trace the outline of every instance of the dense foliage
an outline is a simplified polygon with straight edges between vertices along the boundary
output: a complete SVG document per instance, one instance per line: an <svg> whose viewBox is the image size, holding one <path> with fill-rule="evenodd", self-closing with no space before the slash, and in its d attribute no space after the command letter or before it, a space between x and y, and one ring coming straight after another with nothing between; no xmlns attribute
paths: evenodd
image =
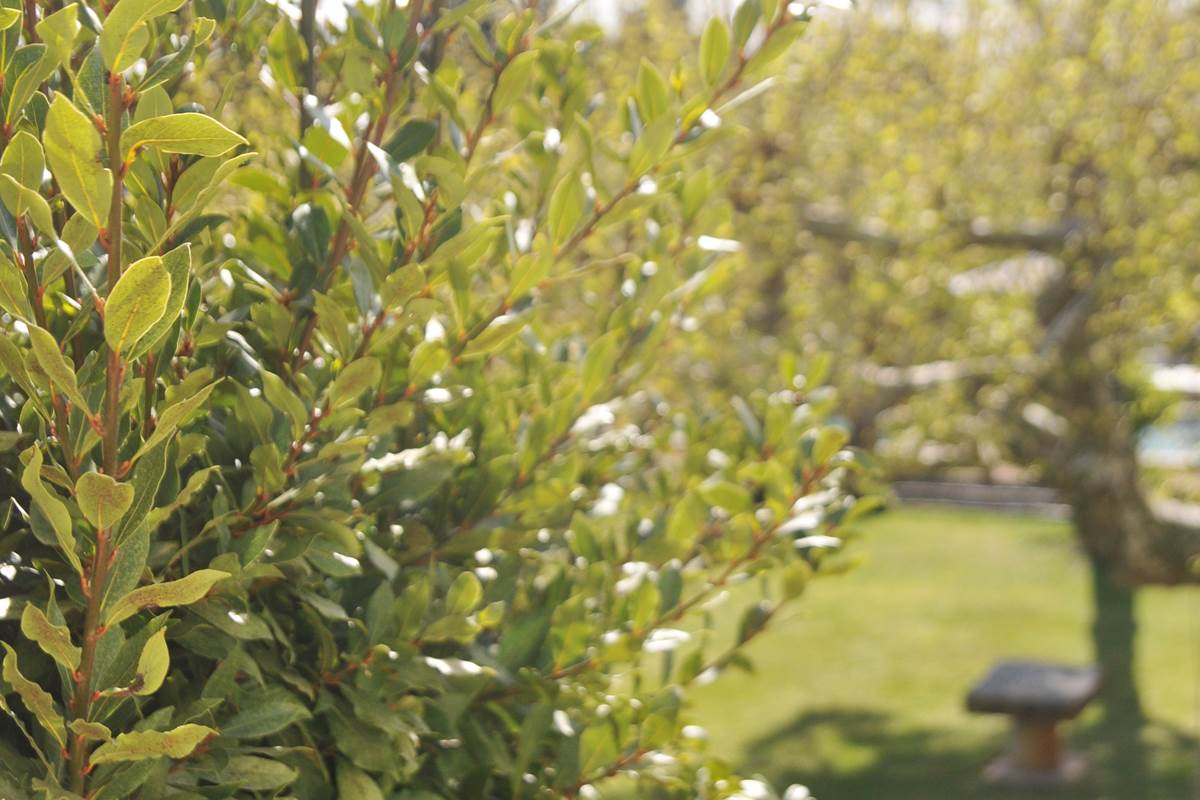
<svg viewBox="0 0 1200 800"><path fill-rule="evenodd" d="M129 0L45 5L2 0L0 14L4 125L0 158L0 362L4 370L0 471L8 492L0 535L3 656L0 711L0 795L6 798L246 797L403 798L595 796L595 783L632 771L647 797L768 796L764 786L737 782L686 725L686 686L744 662L740 650L821 570L849 524L870 505L849 499L841 480L860 464L840 429L824 425L831 397L786 354L768 381L713 404L711 391L666 386L656 359L706 335L704 301L728 281L724 242L705 239L725 223L694 155L722 126L728 102L804 29L803 9L755 0L705 30L700 53L664 75L647 61L629 72L630 95L606 95L591 54L604 46L595 27L507 3L379 2L348 6L343 20L256 0ZM762 582L731 641L705 629L707 606L750 577Z"/></svg>

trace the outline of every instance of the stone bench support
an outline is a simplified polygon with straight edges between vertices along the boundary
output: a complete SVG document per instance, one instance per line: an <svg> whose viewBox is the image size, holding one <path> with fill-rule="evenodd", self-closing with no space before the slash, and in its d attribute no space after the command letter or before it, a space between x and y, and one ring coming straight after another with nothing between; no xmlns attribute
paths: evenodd
<svg viewBox="0 0 1200 800"><path fill-rule="evenodd" d="M968 710L979 713L1002 713L1012 717L1013 732L1009 750L985 769L984 778L990 782L1021 787L1070 785L1080 781L1087 771L1084 756L1066 751L1060 732L1060 724L1077 716L1099 691L1101 675L1095 667L1077 667L1028 661L1005 661L997 664L971 691L967 699Z"/></svg>

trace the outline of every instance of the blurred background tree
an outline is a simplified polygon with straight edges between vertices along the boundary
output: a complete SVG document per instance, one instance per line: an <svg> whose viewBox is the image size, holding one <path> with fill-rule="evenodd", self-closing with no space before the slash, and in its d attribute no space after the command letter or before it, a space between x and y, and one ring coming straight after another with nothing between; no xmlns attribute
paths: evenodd
<svg viewBox="0 0 1200 800"><path fill-rule="evenodd" d="M749 148L738 146L739 167L728 171L751 266L754 326L772 347L832 352L835 382L846 396L854 439L886 456L894 475L942 473L954 464L970 464L1054 486L1071 508L1076 532L1093 566L1094 648L1107 677L1104 701L1114 734L1136 730L1143 715L1133 679L1136 585L1194 581L1193 558L1200 549L1194 518L1155 498L1138 463L1138 434L1170 406L1149 380L1155 364L1195 358L1198 302L1198 108L1200 19L1191 5L1117 0L1103 3L1063 2L864 3L812 38L790 68L788 89L763 99ZM1128 786L1139 787L1141 760L1132 752Z"/></svg>

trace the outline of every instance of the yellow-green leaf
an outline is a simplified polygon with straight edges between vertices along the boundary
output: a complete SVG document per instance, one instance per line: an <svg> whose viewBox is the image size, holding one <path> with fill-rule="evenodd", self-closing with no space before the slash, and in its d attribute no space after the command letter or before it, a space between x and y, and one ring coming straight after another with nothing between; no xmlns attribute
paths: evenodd
<svg viewBox="0 0 1200 800"><path fill-rule="evenodd" d="M183 5L184 0L120 0L111 10L104 22L100 37L100 46L105 65L114 72L121 72L136 63L149 38L146 21L176 10Z"/></svg>
<svg viewBox="0 0 1200 800"><path fill-rule="evenodd" d="M39 37L48 47L48 57L52 58L56 66L67 63L70 59L75 39L80 28L78 20L78 5L71 3L63 6L60 10L46 16L34 26Z"/></svg>
<svg viewBox="0 0 1200 800"><path fill-rule="evenodd" d="M40 449L34 446L21 455L25 465L21 477L21 485L31 496L33 502L50 523L60 548L71 565L78 573L82 574L82 565L75 551L75 544L70 514L65 504L42 483L41 470L43 459Z"/></svg>
<svg viewBox="0 0 1200 800"><path fill-rule="evenodd" d="M135 151L142 147L153 146L164 152L208 156L218 156L248 142L243 136L229 129L213 118L201 113L187 112L153 117L134 124L125 130L121 138L121 147L126 156L126 161L132 161Z"/></svg>
<svg viewBox="0 0 1200 800"><path fill-rule="evenodd" d="M380 381L382 374L382 368L378 359L371 357L365 357L352 362L345 367L337 377L330 389L330 403L333 408L337 408L353 402L365 391L370 388L374 388Z"/></svg>
<svg viewBox="0 0 1200 800"><path fill-rule="evenodd" d="M669 90L666 81L656 67L648 60L643 58L640 65L637 78L638 82L638 100L644 120L648 122L656 119L666 113L670 107Z"/></svg>
<svg viewBox="0 0 1200 800"><path fill-rule="evenodd" d="M0 173L0 198L14 216L18 217L28 214L38 231L47 236L56 237L50 206L40 193L21 184L10 175Z"/></svg>
<svg viewBox="0 0 1200 800"><path fill-rule="evenodd" d="M848 441L848 435L845 429L834 426L826 426L821 429L813 446L812 455L814 462L819 465L826 465Z"/></svg>
<svg viewBox="0 0 1200 800"><path fill-rule="evenodd" d="M753 499L751 493L746 489L738 484L727 481L711 481L700 485L697 490L702 499L711 505L721 507L733 515L753 509Z"/></svg>
<svg viewBox="0 0 1200 800"><path fill-rule="evenodd" d="M63 228L60 240L54 243L55 247L48 254L42 263L42 279L46 284L54 281L69 269L75 262L76 254L81 254L93 245L98 235L98 230L85 214L75 213L68 219Z"/></svg>
<svg viewBox="0 0 1200 800"><path fill-rule="evenodd" d="M128 267L106 299L104 328L105 338L110 347L117 352L133 347L164 315L171 292L171 278L163 264L163 258L156 256L151 256L139 260Z"/></svg>
<svg viewBox="0 0 1200 800"><path fill-rule="evenodd" d="M657 165L665 156L670 148L676 132L675 120L669 115L663 115L644 127L639 137L631 149L629 160L630 176L639 177Z"/></svg>
<svg viewBox="0 0 1200 800"><path fill-rule="evenodd" d="M187 293L191 266L191 244L184 244L163 255L162 262L170 278L170 291L164 312L157 322L145 333L139 342L127 350L127 358L136 359L160 343L179 319Z"/></svg>
<svg viewBox="0 0 1200 800"><path fill-rule="evenodd" d="M64 196L73 206L98 228L103 228L112 193L112 174L98 164L97 155L101 145L99 134L91 120L71 103L63 93L56 93L47 116L43 138L47 162Z"/></svg>
<svg viewBox="0 0 1200 800"><path fill-rule="evenodd" d="M549 229L555 243L561 243L567 240L584 214L586 199L586 192L578 174L572 172L562 179L551 196L548 212L548 221Z"/></svg>
<svg viewBox="0 0 1200 800"><path fill-rule="evenodd" d="M134 497L134 488L131 484L118 482L110 476L95 472L87 472L80 476L75 485L76 499L85 518L98 529L110 529L128 510Z"/></svg>
<svg viewBox="0 0 1200 800"><path fill-rule="evenodd" d="M476 337L470 341L461 354L462 359L467 360L494 352L519 334L526 326L525 320L519 317L506 315L495 320Z"/></svg>
<svg viewBox="0 0 1200 800"><path fill-rule="evenodd" d="M2 642L5 652L2 675L4 679L21 698L25 705L38 721L62 748L66 743L65 724L54 703L52 696L39 685L25 678L20 672L16 654L7 642Z"/></svg>
<svg viewBox="0 0 1200 800"><path fill-rule="evenodd" d="M50 332L37 326L30 326L30 336L33 352L38 364L56 389L68 398L71 403L90 416L92 412L78 387L74 370L59 348L58 342Z"/></svg>
<svg viewBox="0 0 1200 800"><path fill-rule="evenodd" d="M25 277L17 267L7 258L0 253L0 308L12 315L28 322L34 318L32 307L29 300Z"/></svg>
<svg viewBox="0 0 1200 800"><path fill-rule="evenodd" d="M137 761L165 756L175 759L186 758L208 737L217 735L217 731L206 726L190 723L168 731L145 731L125 733L98 747L91 755L89 762L93 765L124 761Z"/></svg>
<svg viewBox="0 0 1200 800"><path fill-rule="evenodd" d="M97 722L90 722L83 719L77 718L70 723L68 727L71 732L83 737L84 739L94 741L107 741L111 740L112 736L111 730L106 726Z"/></svg>
<svg viewBox="0 0 1200 800"><path fill-rule="evenodd" d="M710 86L715 83L723 71L728 61L731 48L729 27L720 17L713 17L708 23L702 35L700 46L700 63L702 76L706 84Z"/></svg>
<svg viewBox="0 0 1200 800"><path fill-rule="evenodd" d="M451 585L447 595L446 608L448 614L466 614L473 610L482 597L482 585L478 577L473 572L465 571L459 574Z"/></svg>
<svg viewBox="0 0 1200 800"><path fill-rule="evenodd" d="M25 606L21 618L21 631L26 638L38 644L41 649L70 671L77 669L80 661L81 653L80 648L72 644L69 631L65 626L52 623L41 609L31 603Z"/></svg>
<svg viewBox="0 0 1200 800"><path fill-rule="evenodd" d="M136 672L138 679L134 693L138 695L151 695L160 688L168 672L170 663L169 651L165 641L166 629L161 627L146 643L139 658Z"/></svg>
<svg viewBox="0 0 1200 800"><path fill-rule="evenodd" d="M36 190L41 187L45 166L45 159L41 144L30 132L23 130L16 133L9 142L0 158L0 173L9 175L25 187Z"/></svg>
<svg viewBox="0 0 1200 800"><path fill-rule="evenodd" d="M167 407L160 415L153 433L143 444L135 454L132 461L139 459L162 441L168 438L196 412L202 407L218 383L214 382L208 385L191 395Z"/></svg>
<svg viewBox="0 0 1200 800"><path fill-rule="evenodd" d="M12 342L9 335L0 335L0 365L31 399L37 408L41 409L41 405L37 400L38 392L26 367L25 359L20 348ZM39 412L46 416L44 409Z"/></svg>
<svg viewBox="0 0 1200 800"><path fill-rule="evenodd" d="M421 342L414 348L410 357L408 368L408 382L414 386L422 386L448 365L450 358L449 353L441 342L434 340L426 340Z"/></svg>
<svg viewBox="0 0 1200 800"><path fill-rule="evenodd" d="M514 102L525 90L533 76L538 56L538 51L527 51L514 56L505 66L497 82L492 99L493 111L500 112L504 110Z"/></svg>
<svg viewBox="0 0 1200 800"><path fill-rule="evenodd" d="M142 587L135 590L117 600L104 611L104 623L110 626L126 619L147 607L163 608L191 604L203 598L215 583L230 576L227 572L210 569L201 569L181 579Z"/></svg>
<svg viewBox="0 0 1200 800"><path fill-rule="evenodd" d="M600 720L585 728L579 737L579 760L582 776L589 776L617 760L619 749L612 722L605 720Z"/></svg>

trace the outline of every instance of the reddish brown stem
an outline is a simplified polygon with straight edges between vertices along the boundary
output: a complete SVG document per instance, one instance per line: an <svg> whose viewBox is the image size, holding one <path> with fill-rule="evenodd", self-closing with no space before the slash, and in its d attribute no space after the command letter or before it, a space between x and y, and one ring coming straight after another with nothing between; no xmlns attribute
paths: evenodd
<svg viewBox="0 0 1200 800"><path fill-rule="evenodd" d="M106 528L97 531L95 552L84 578L84 585L88 587L79 675L71 708L76 719L89 719L94 701L92 686L97 643L102 631L100 620L101 606L111 558L109 532ZM109 79L110 95L106 123L107 154L113 182L106 239L108 250L108 290L110 294L121 276L121 260L124 162L120 144L121 122L126 100L123 77L115 72ZM119 401L125 366L118 352L110 351L107 358L105 402L103 412L102 466L107 475L116 476L119 470L120 414ZM70 742L70 771L72 791L83 796L89 768L87 764L88 742L81 737L72 735Z"/></svg>

